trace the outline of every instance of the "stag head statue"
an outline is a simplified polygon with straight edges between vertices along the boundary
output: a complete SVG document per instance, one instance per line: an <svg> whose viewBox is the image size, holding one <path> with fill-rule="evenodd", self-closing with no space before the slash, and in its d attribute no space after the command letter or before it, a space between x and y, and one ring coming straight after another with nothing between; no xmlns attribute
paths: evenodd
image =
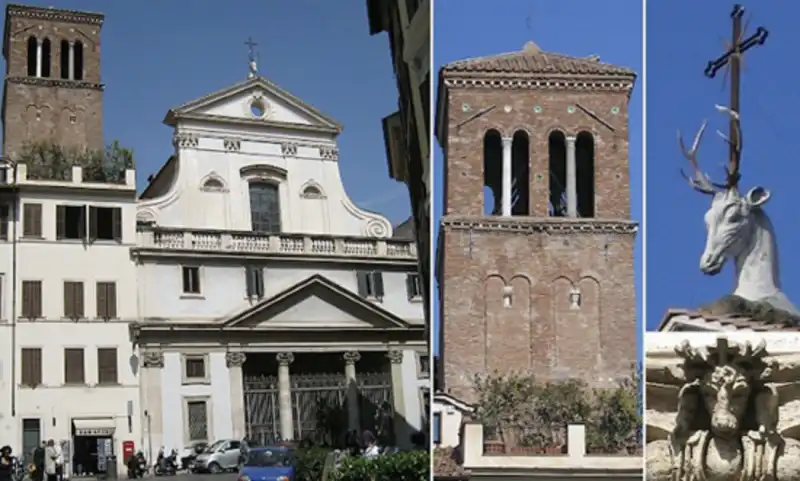
<svg viewBox="0 0 800 481"><path fill-rule="evenodd" d="M711 205L704 217L707 230L707 238L699 265L701 271L709 276L719 274L729 258L735 262L737 280L734 295L755 302L766 302L778 309L800 314L780 289L778 256L773 227L763 208L770 198L770 191L757 185L742 195L739 189L742 136L739 112L717 104L716 109L730 118L733 126L731 139L720 131L716 132L733 148L734 154L726 167L725 181L721 183L714 182L701 170L697 157L697 152L708 123L704 121L694 138L691 148L687 150L679 131L678 137L681 150L691 167L690 176L681 169L681 173L695 191L711 196Z"/></svg>

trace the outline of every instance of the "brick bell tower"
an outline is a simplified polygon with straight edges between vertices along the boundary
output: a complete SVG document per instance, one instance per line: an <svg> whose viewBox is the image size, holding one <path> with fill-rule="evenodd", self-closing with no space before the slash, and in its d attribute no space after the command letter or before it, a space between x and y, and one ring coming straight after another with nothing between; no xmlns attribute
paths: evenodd
<svg viewBox="0 0 800 481"><path fill-rule="evenodd" d="M475 373L529 371L541 380L579 378L597 386L607 385L629 375L636 358L634 243L637 226L630 218L628 139L628 104L636 76L631 70L602 63L597 57L577 58L543 52L530 41L521 51L455 62L441 68L436 133L444 154L444 213L440 225L439 266L443 389L469 402Z"/></svg>
<svg viewBox="0 0 800 481"><path fill-rule="evenodd" d="M29 141L52 141L62 146L98 149L103 147L102 124L102 103L103 87L100 81L100 32L104 18L101 14L9 4L6 9L3 50L6 68L2 109L3 131L3 153L14 161L23 144Z"/></svg>

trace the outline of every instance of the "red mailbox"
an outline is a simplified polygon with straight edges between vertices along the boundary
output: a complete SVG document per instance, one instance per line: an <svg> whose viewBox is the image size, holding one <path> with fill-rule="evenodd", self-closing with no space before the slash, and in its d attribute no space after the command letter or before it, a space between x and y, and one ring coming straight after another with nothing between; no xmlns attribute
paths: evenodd
<svg viewBox="0 0 800 481"><path fill-rule="evenodd" d="M134 455L135 451L135 446L134 441L128 440L127 441L123 441L122 445L123 451L123 458L126 462L130 457Z"/></svg>

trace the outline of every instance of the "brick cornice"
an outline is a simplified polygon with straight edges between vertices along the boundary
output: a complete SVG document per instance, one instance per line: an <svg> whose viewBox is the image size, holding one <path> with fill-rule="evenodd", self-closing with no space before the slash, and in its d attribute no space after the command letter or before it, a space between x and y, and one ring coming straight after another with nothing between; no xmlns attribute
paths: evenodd
<svg viewBox="0 0 800 481"><path fill-rule="evenodd" d="M440 225L442 230L465 230L478 231L509 232L525 234L534 233L559 234L578 234L582 233L603 234L635 234L638 230L638 222L622 220L596 219L544 218L516 217L496 217L482 216L478 217L466 216L445 216L441 218Z"/></svg>
<svg viewBox="0 0 800 481"><path fill-rule="evenodd" d="M634 87L634 79L618 76L594 77L568 76L529 76L463 75L454 75L450 74L442 78L445 88L480 88L510 90L518 89L570 91L599 91L626 92L629 96Z"/></svg>
<svg viewBox="0 0 800 481"><path fill-rule="evenodd" d="M21 5L8 5L6 11L7 17L20 17L41 20L84 24L101 26L105 18L102 14L69 10L36 7Z"/></svg>
<svg viewBox="0 0 800 481"><path fill-rule="evenodd" d="M30 85L35 86L80 89L103 90L105 85L98 83L61 79L34 77L22 76L6 76L6 81L10 83Z"/></svg>

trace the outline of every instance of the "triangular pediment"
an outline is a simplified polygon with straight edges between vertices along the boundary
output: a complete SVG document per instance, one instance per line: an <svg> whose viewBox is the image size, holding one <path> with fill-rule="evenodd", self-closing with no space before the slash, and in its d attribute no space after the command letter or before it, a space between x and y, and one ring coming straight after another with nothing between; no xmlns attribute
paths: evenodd
<svg viewBox="0 0 800 481"><path fill-rule="evenodd" d="M243 122L267 125L284 125L317 129L334 133L341 133L342 125L264 77L255 77L250 79L184 104L169 111L164 121L168 125L175 125L179 119L197 119L221 122Z"/></svg>
<svg viewBox="0 0 800 481"><path fill-rule="evenodd" d="M225 327L244 327L270 329L321 329L325 328L338 329L388 329L392 330L405 329L412 327L402 319L380 307L320 275L315 275L300 282L268 299L262 301L224 321Z"/></svg>

